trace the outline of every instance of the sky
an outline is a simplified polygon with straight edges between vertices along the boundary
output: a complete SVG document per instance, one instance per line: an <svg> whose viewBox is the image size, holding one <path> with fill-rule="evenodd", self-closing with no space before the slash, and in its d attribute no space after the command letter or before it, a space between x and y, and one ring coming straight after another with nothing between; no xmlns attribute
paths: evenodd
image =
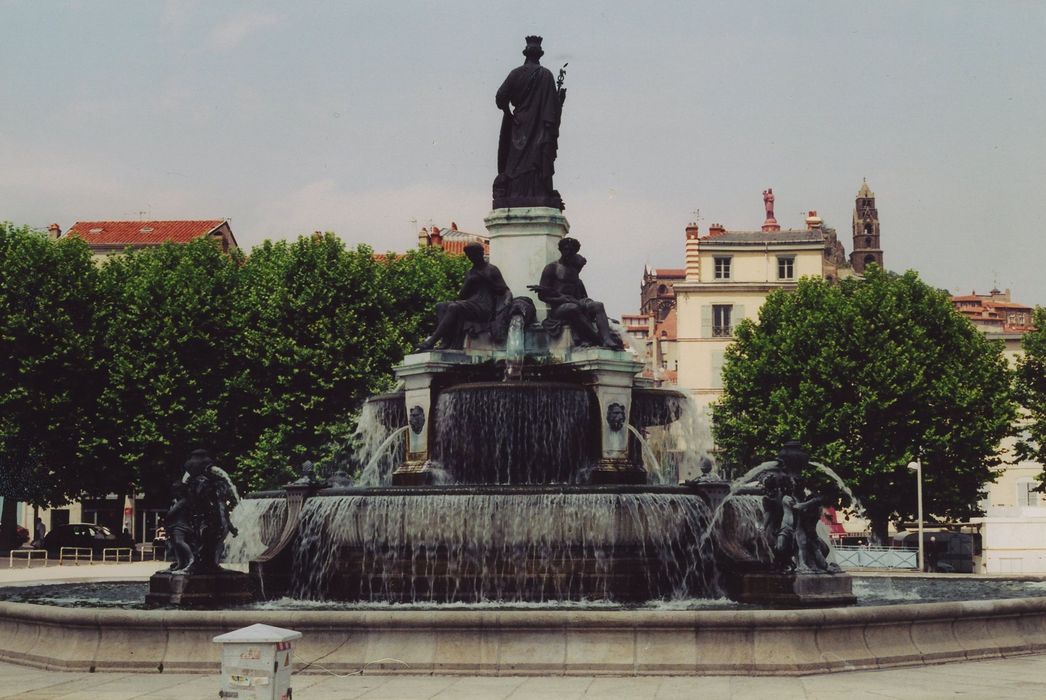
<svg viewBox="0 0 1046 700"><path fill-rule="evenodd" d="M1046 3L949 1L633 2L496 1L272 2L0 0L0 219L42 228L53 222L67 229L75 220L228 218L241 247L328 229L351 244L401 252L417 244L417 227L435 224L483 234L495 169L500 116L493 96L507 73L521 62L525 35L544 36L544 64L555 72L569 61L555 185L566 201L566 215L587 259L585 286L615 314L637 311L643 266L683 267L684 227L697 218L703 233L713 221L731 229L758 229L764 217L761 191L772 186L780 225L803 228L805 211L816 210L850 250L854 197L864 178L877 196L885 265L893 271L916 269L927 283L959 293L1011 288L1014 300L1046 306L1046 246L1039 228L1046 181Z"/></svg>

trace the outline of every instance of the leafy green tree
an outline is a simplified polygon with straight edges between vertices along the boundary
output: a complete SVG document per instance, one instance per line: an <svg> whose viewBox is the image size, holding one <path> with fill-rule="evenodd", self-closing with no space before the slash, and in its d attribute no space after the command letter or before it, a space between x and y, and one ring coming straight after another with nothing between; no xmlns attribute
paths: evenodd
<svg viewBox="0 0 1046 700"><path fill-rule="evenodd" d="M371 392L390 386L391 366L402 357L401 337L390 315L393 302L379 262L365 245L349 251L336 236L328 234L300 238L294 242L267 242L254 249L241 270L235 306L237 325L242 331L236 351L239 372L230 379L231 424L226 434L234 437L240 457L234 469L240 480L253 489L287 482L304 460L321 458L333 431Z"/></svg>
<svg viewBox="0 0 1046 700"><path fill-rule="evenodd" d="M449 255L437 247L426 247L413 250L403 255L390 254L385 258L384 277L391 301L389 310L398 338L401 351L409 352L431 333L435 326L435 305L441 301L456 299L470 265L469 260L462 255Z"/></svg>
<svg viewBox="0 0 1046 700"><path fill-rule="evenodd" d="M227 405L227 379L233 372L234 348L240 336L234 313L233 295L237 288L238 259L223 252L214 242L202 239L185 245L167 244L153 248L132 251L110 258L101 270L98 321L101 344L105 349L101 364L107 378L99 403L100 424L95 447L99 474L104 474L112 492L124 493L134 485L151 494L166 494L192 448L204 447L220 458L228 455L221 417Z"/></svg>
<svg viewBox="0 0 1046 700"><path fill-rule="evenodd" d="M99 386L92 329L98 274L86 246L79 240L52 241L42 233L0 222L0 496L4 496L3 533L13 534L16 500L43 507L65 503L96 486L83 472L87 438L93 433L94 404Z"/></svg>
<svg viewBox="0 0 1046 700"><path fill-rule="evenodd" d="M1009 373L999 345L988 340L952 308L946 294L928 287L911 271L901 276L892 275L872 266L863 279L849 278L836 285L820 280L802 279L793 293L773 292L760 310L759 323L742 322L726 355L723 373L724 395L714 408L714 433L727 461L747 466L773 455L783 440L798 439L808 447L812 458L833 468L850 486L870 519L874 535L884 540L889 520L914 516L916 508L916 483L906 465L917 457L923 461L925 512L945 517L965 518L975 514L986 483L994 481L1000 440L1010 433L1015 411Z"/></svg>
<svg viewBox="0 0 1046 700"><path fill-rule="evenodd" d="M1038 479L1044 484L1039 489L1046 487L1046 307L1035 308L1034 317L1035 330L1025 335L1022 345L1024 354L1018 359L1016 370L1017 378L1016 384L1018 397L1024 411L1021 421L1022 432L1017 444L1016 456L1020 459L1035 461L1044 466L1044 471Z"/></svg>

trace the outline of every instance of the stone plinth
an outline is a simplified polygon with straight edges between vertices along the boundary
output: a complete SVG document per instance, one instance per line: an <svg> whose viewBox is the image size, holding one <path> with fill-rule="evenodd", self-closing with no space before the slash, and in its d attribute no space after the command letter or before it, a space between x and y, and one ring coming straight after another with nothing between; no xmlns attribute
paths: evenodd
<svg viewBox="0 0 1046 700"><path fill-rule="evenodd" d="M172 606L198 608L223 607L247 604L254 601L250 589L250 580L247 574L222 569L214 573L198 574L178 574L167 571L158 572L150 578L146 602L147 606Z"/></svg>
<svg viewBox="0 0 1046 700"><path fill-rule="evenodd" d="M538 284L544 267L559 257L558 242L569 233L569 224L560 210L550 207L494 209L484 220L490 236L490 262L499 268L514 296L528 296L534 301L538 320L545 319L547 308L527 286Z"/></svg>
<svg viewBox="0 0 1046 700"><path fill-rule="evenodd" d="M774 607L830 607L852 605L857 601L852 590L852 577L844 573L746 573L740 576L739 592L735 599L739 602Z"/></svg>
<svg viewBox="0 0 1046 700"><path fill-rule="evenodd" d="M592 482L598 484L646 484L647 476L645 469L631 461L628 454L629 432L629 419L631 408L633 383L636 375L643 367L630 353L604 348L574 348L569 351L567 363L586 373L590 378L589 383L598 400L601 429L601 458L592 473Z"/></svg>

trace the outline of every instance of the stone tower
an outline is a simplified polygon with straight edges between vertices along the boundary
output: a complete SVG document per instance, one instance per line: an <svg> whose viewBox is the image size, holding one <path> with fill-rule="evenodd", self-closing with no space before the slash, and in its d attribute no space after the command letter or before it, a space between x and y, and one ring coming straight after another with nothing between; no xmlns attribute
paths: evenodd
<svg viewBox="0 0 1046 700"><path fill-rule="evenodd" d="M880 243L880 227L874 194L870 189L865 180L857 193L853 218L853 246L850 260L853 270L858 273L863 273L867 265L873 263L883 268L883 255Z"/></svg>

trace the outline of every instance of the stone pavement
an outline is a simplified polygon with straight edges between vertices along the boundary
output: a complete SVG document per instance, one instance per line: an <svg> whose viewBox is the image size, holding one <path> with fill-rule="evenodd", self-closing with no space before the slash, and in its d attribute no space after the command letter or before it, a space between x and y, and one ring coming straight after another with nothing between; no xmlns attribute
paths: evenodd
<svg viewBox="0 0 1046 700"><path fill-rule="evenodd" d="M292 684L296 700L402 699L481 700L595 699L664 700L735 698L786 700L797 699L852 700L864 698L915 700L958 697L970 699L1029 699L1046 697L1046 654L1011 658L877 671L867 671L796 677L647 677L637 678L545 677L359 676L306 675L294 677ZM0 663L0 698L83 700L129 700L134 697L161 700L212 699L218 697L218 675L94 673L59 673Z"/></svg>

